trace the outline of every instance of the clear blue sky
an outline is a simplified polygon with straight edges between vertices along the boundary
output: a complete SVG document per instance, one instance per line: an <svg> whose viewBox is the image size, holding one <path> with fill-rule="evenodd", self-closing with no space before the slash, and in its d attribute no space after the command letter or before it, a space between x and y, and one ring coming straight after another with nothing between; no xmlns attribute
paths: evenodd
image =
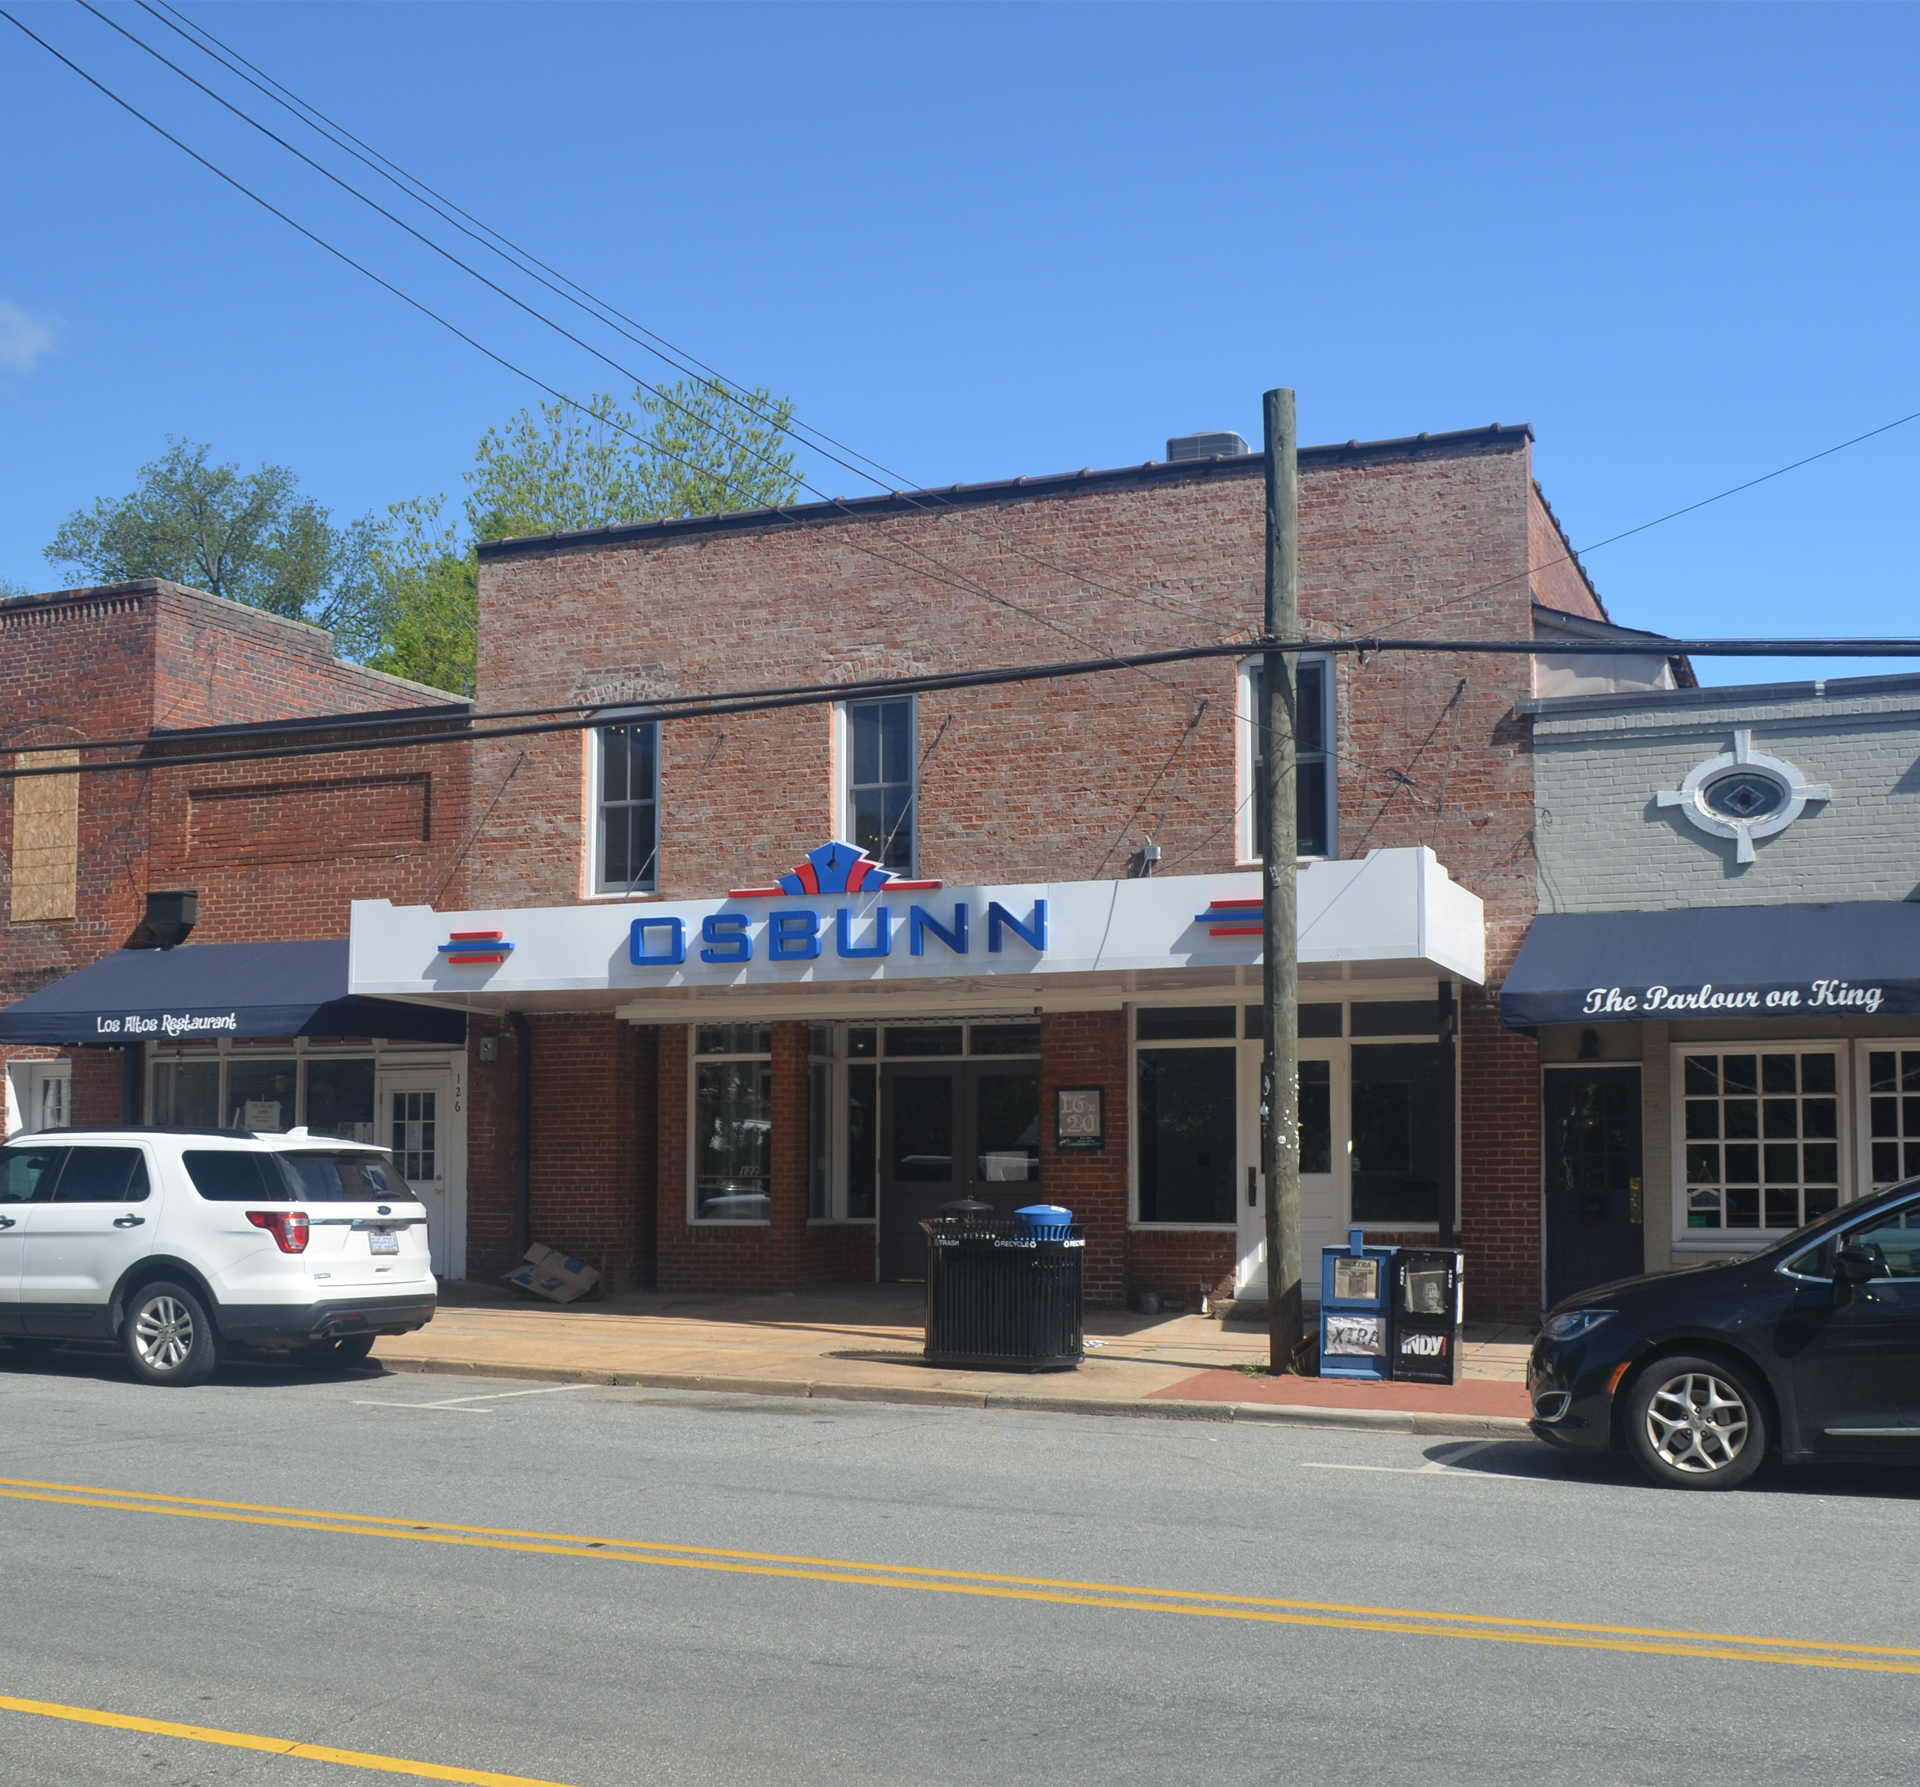
<svg viewBox="0 0 1920 1787"><path fill-rule="evenodd" d="M1227 426L1257 440L1260 390L1294 384L1307 442L1531 421L1540 479L1579 544L1597 540L1920 407L1911 73L1920 55L1920 11L1897 6L1021 6L181 5L194 19L471 210L733 377L793 395L802 415L918 482L970 481L1162 457L1167 434ZM283 461L341 517L424 492L458 492L479 433L532 399L529 390L230 191L0 23L0 575L39 589L57 581L39 551L71 510L125 489L171 431L248 465ZM1920 633L1912 542L1920 422L1590 558L1616 620L1677 633ZM621 382L345 200L74 5L26 0L23 20L238 177L557 386L582 393ZM1723 682L1864 668L1719 664L1702 673ZM171 35L133 5L97 3L158 43ZM830 494L864 488L827 466Z"/></svg>

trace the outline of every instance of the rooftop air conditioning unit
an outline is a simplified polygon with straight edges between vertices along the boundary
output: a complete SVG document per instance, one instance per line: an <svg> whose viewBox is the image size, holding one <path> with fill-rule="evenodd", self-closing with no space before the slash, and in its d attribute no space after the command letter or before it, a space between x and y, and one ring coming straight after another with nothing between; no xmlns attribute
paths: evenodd
<svg viewBox="0 0 1920 1787"><path fill-rule="evenodd" d="M1204 459L1220 456L1247 455L1251 450L1247 441L1235 431L1197 433L1168 439L1166 446L1166 457L1169 462Z"/></svg>

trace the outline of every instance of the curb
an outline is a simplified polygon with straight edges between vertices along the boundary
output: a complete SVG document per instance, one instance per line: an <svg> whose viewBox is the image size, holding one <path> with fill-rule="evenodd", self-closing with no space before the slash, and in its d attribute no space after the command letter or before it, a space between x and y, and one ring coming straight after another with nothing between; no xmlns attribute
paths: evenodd
<svg viewBox="0 0 1920 1787"><path fill-rule="evenodd" d="M1433 1437L1531 1438L1528 1421L1514 1416L1454 1414L1277 1404L1066 1397L948 1388L852 1384L498 1364L436 1359L376 1360L383 1372L509 1379L709 1393L1064 1414L1246 1423Z"/></svg>

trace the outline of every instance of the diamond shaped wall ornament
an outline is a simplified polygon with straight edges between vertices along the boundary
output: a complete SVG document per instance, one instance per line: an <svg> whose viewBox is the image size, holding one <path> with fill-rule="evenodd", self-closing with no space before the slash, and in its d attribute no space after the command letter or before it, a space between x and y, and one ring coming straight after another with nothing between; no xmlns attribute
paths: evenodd
<svg viewBox="0 0 1920 1787"><path fill-rule="evenodd" d="M1693 826L1712 836L1736 840L1736 861L1744 865L1755 861L1754 840L1782 832L1800 816L1809 801L1831 800L1830 786L1809 784L1794 764L1753 750L1751 730L1735 730L1733 749L1703 761L1690 772L1677 790L1659 790L1655 798L1660 808L1678 807Z"/></svg>

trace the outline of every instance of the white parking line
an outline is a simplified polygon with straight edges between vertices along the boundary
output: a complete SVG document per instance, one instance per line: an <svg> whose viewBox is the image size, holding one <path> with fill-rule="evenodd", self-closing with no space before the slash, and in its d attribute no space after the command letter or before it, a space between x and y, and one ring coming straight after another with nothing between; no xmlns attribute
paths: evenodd
<svg viewBox="0 0 1920 1787"><path fill-rule="evenodd" d="M1492 1446L1508 1442L1487 1440L1446 1448L1444 1455L1435 1457L1417 1467L1390 1467L1374 1465L1309 1461L1302 1461L1301 1468L1340 1470L1384 1474L1435 1475L1457 1474L1477 1480L1523 1481L1534 1482L1553 1480L1526 1475L1480 1471L1460 1471L1455 1468L1465 1459Z"/></svg>
<svg viewBox="0 0 1920 1787"><path fill-rule="evenodd" d="M399 1410L444 1410L479 1415L495 1412L489 1409L470 1407L470 1404L552 1393L575 1391L602 1387L590 1384L561 1384L514 1392L491 1393L424 1403L403 1403L357 1399L354 1405Z"/></svg>

